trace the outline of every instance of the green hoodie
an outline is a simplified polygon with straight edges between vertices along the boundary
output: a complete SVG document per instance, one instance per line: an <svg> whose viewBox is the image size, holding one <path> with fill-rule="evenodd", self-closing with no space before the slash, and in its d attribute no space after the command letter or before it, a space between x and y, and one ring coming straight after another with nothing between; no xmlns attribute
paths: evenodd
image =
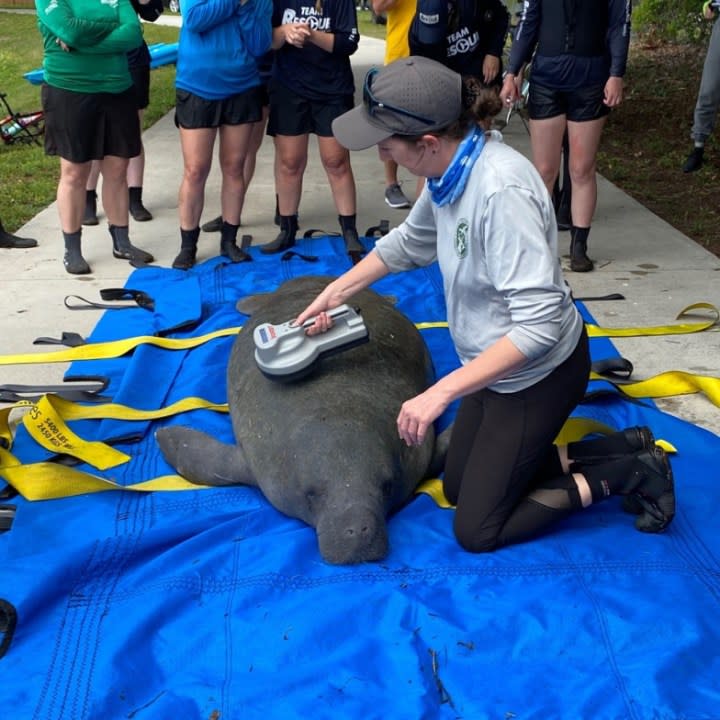
<svg viewBox="0 0 720 720"><path fill-rule="evenodd" d="M142 44L142 30L136 13L129 0L36 0L38 24L44 42L44 81L50 85L75 92L96 93L100 92L119 93L125 91L132 85L126 53ZM70 49L65 51L57 41L61 41Z"/></svg>

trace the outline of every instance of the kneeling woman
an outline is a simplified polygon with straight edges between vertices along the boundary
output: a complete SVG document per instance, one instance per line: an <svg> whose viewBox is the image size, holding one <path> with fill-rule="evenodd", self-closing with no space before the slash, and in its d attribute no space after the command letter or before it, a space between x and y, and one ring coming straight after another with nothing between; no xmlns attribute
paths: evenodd
<svg viewBox="0 0 720 720"><path fill-rule="evenodd" d="M466 550L484 552L539 535L560 518L616 493L629 496L624 506L637 514L636 527L646 532L660 532L672 521L676 507L670 462L647 428L636 426L603 438L556 447L553 442L570 414L584 396L590 369L588 338L557 260L557 231L553 207L545 185L531 163L487 128L501 106L497 93L474 85L464 86L460 76L430 59L410 56L366 75L362 104L336 119L332 127L338 141L351 150L377 145L382 159L392 159L428 182L405 222L377 241L374 251L341 277L331 283L297 319L297 323L318 314L310 333L323 332L332 324L325 311L347 301L357 291L386 275L438 262L443 276L450 332L462 366L402 405L397 421L399 436L409 445L419 444L430 426L454 400L461 398L448 454L444 479L444 495L457 507L454 524L457 539Z"/></svg>

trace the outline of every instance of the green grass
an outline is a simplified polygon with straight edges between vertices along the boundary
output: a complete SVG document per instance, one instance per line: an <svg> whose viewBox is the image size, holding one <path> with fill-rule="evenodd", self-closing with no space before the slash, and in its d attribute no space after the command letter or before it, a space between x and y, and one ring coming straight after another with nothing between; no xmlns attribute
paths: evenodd
<svg viewBox="0 0 720 720"><path fill-rule="evenodd" d="M3 199L0 205L0 217L6 229L13 232L54 201L59 171L59 160L55 157L46 157L41 146L16 143L12 145L0 144L0 190ZM22 74L42 66L42 45L34 14L0 13L0 92L5 92L14 112L31 111L40 108L40 88L25 80ZM175 70L173 65L151 71L150 105L145 113L144 126L149 127L172 108L175 100L174 80ZM177 42L179 28L144 23L145 40L150 44L161 42ZM385 39L385 26L371 23L371 13L358 11L360 35Z"/></svg>
<svg viewBox="0 0 720 720"><path fill-rule="evenodd" d="M46 157L41 146L15 143L11 145L0 144L0 171L2 199L0 206L0 217L6 229L13 232L54 201L59 171L59 160L55 157ZM14 112L25 112L40 108L40 88L24 79L23 74L42 65L42 44L34 15L0 13L0 74L1 80L0 91L5 93ZM151 74L150 104L145 115L145 128L155 122L174 105L174 67L169 66L155 70ZM143 24L145 37L149 44L161 42L177 42L179 28Z"/></svg>

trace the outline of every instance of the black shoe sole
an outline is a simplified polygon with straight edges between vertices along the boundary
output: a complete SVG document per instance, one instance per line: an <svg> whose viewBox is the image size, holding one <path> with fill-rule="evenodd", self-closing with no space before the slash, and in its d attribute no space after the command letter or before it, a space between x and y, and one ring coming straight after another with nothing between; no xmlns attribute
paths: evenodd
<svg viewBox="0 0 720 720"><path fill-rule="evenodd" d="M129 250L129 251L113 249L113 258L139 262L145 264L152 263L154 260L154 256L138 248L134 248L134 250Z"/></svg>

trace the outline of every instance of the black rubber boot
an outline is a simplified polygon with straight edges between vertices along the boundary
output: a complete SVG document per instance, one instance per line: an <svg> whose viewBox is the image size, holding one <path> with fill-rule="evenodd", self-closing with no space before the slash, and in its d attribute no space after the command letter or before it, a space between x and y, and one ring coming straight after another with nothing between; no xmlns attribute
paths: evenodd
<svg viewBox="0 0 720 720"><path fill-rule="evenodd" d="M572 463L569 469L574 472L578 471L582 466L602 463L643 450L651 450L655 445L654 437L650 428L643 426L634 426L600 438L567 443L567 454Z"/></svg>
<svg viewBox="0 0 720 720"><path fill-rule="evenodd" d="M295 245L295 238L298 228L297 214L288 216L280 216L280 232L274 241L261 246L260 251L265 254L271 254L285 251Z"/></svg>
<svg viewBox="0 0 720 720"><path fill-rule="evenodd" d="M81 254L81 229L73 233L67 233L63 232L65 251L63 261L64 267L68 273L77 275L91 273L90 267Z"/></svg>
<svg viewBox="0 0 720 720"><path fill-rule="evenodd" d="M236 241L239 225L232 225L224 221L222 221L220 251L221 255L230 259L232 263L237 263L251 261L252 257L243 250L237 246Z"/></svg>
<svg viewBox="0 0 720 720"><path fill-rule="evenodd" d="M356 226L356 215L346 216L339 215L338 218L346 248L348 253L361 253L366 251L359 241Z"/></svg>
<svg viewBox="0 0 720 720"><path fill-rule="evenodd" d="M202 225L201 228L203 232L221 232L223 224L223 219L221 215L207 222Z"/></svg>
<svg viewBox="0 0 720 720"><path fill-rule="evenodd" d="M581 228L574 226L571 229L570 262L570 267L573 272L588 272L593 270L594 266L593 262L587 255L587 244L590 228Z"/></svg>
<svg viewBox="0 0 720 720"><path fill-rule="evenodd" d="M188 270L194 266L196 259L198 239L199 238L200 228L198 227L191 230L185 230L181 228L181 248L179 253L174 260L172 264L173 269Z"/></svg>
<svg viewBox="0 0 720 720"><path fill-rule="evenodd" d="M25 249L35 247L39 244L35 239L19 237L6 231L1 221L0 222L0 248L8 248Z"/></svg>
<svg viewBox="0 0 720 720"><path fill-rule="evenodd" d="M134 220L141 222L152 221L153 217L149 210L143 205L142 198L142 193L143 187L128 187L129 195L129 211Z"/></svg>
<svg viewBox="0 0 720 720"><path fill-rule="evenodd" d="M109 225L109 229L113 242L113 257L120 259L125 259L140 264L145 264L153 262L154 258L151 254L131 244L129 239L128 226L121 226Z"/></svg>
<svg viewBox="0 0 720 720"><path fill-rule="evenodd" d="M694 172L700 169L704 162L704 146L695 146L688 156L683 167L683 172L686 173Z"/></svg>
<svg viewBox="0 0 720 720"><path fill-rule="evenodd" d="M276 201L275 208L274 223L275 225L280 226L281 222L280 220L279 201L278 195L277 194L275 195Z"/></svg>
<svg viewBox="0 0 720 720"><path fill-rule="evenodd" d="M99 224L99 221L97 215L97 192L94 190L86 190L86 205L82 222L82 225L89 226L95 226Z"/></svg>
<svg viewBox="0 0 720 720"><path fill-rule="evenodd" d="M672 522L676 509L673 474L668 457L662 448L655 446L650 450L642 450L632 455L602 464L585 466L582 472L590 487L594 502L616 494L629 496L630 502L624 503L624 510L637 514L636 528L644 532L661 532Z"/></svg>

